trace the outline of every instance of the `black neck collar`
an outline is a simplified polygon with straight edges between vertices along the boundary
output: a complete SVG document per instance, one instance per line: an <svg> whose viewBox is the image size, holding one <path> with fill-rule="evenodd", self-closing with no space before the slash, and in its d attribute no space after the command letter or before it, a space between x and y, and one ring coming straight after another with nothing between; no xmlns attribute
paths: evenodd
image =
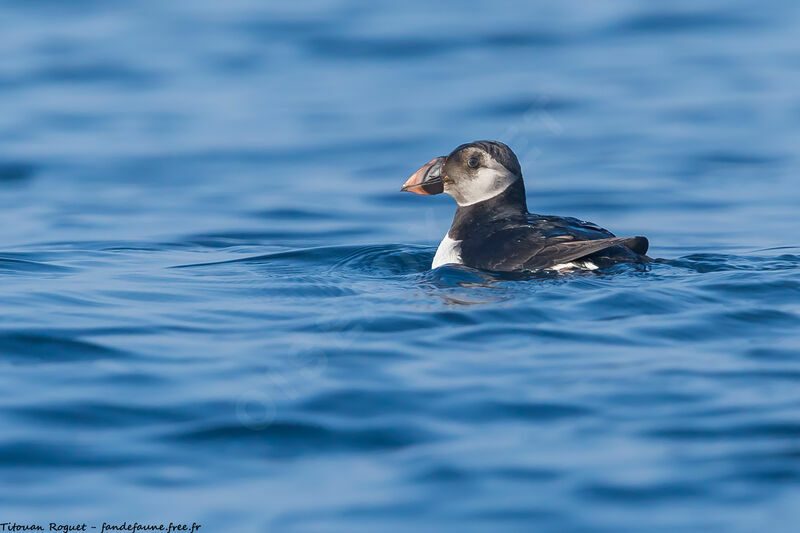
<svg viewBox="0 0 800 533"><path fill-rule="evenodd" d="M466 206L459 206L448 234L449 237L455 240L462 240L468 236L477 234L487 231L501 223L523 218L528 214L524 184L522 178L518 178L501 193L494 197L487 200Z"/></svg>

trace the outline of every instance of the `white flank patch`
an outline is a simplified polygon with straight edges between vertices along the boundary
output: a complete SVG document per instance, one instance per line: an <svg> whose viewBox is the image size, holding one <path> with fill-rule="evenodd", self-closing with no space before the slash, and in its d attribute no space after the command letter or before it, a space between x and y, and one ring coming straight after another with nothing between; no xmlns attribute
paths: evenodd
<svg viewBox="0 0 800 533"><path fill-rule="evenodd" d="M447 264L461 264L461 241L451 239L447 234L441 242L434 257L431 268L434 269Z"/></svg>
<svg viewBox="0 0 800 533"><path fill-rule="evenodd" d="M563 270L581 269L584 270L595 270L600 268L592 262L586 261L577 263L573 262L566 263L555 265L546 270L553 270L559 272Z"/></svg>

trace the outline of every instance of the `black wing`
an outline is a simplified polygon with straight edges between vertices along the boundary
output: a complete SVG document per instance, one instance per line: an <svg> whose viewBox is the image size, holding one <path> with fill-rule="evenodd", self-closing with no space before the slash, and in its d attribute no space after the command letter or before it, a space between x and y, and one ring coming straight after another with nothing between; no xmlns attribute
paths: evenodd
<svg viewBox="0 0 800 533"><path fill-rule="evenodd" d="M468 239L462 242L461 249L464 263L473 267L497 271L536 270L545 269L596 254L592 259L603 259L603 264L627 261L647 260L645 256L649 243L645 237L629 237L617 238L610 232L593 224L572 218L530 215L525 224L516 224L495 229L477 239Z"/></svg>
<svg viewBox="0 0 800 533"><path fill-rule="evenodd" d="M646 237L636 237L608 238L583 241L571 241L545 245L523 264L524 269L535 270L547 268L557 265L567 263L616 247L623 246L629 251L642 256L646 253L649 245Z"/></svg>

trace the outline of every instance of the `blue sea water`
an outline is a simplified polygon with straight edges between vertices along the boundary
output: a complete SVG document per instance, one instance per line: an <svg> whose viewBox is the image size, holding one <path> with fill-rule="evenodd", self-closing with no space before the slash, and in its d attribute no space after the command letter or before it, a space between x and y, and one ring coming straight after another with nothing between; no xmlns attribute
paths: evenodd
<svg viewBox="0 0 800 533"><path fill-rule="evenodd" d="M474 1L374 3L350 0L302 2L26 0L0 4L0 522L198 522L211 531L350 532L401 531L795 531L800 517L800 47L800 9L794 2ZM592 220L619 235L647 235L657 262L645 270L627 267L587 274L510 277L451 267L428 269L455 210L451 198L399 194L401 182L421 164L461 143L484 138L506 141L521 157L531 211Z"/></svg>

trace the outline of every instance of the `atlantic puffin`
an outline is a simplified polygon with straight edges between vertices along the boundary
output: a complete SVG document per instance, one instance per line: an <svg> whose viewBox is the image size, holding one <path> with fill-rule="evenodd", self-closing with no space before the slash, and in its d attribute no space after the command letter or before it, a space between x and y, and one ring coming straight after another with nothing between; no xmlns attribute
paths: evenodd
<svg viewBox="0 0 800 533"><path fill-rule="evenodd" d="M644 263L652 260L646 256L649 244L646 237L618 237L595 224L570 217L536 215L528 212L523 178L518 158L506 144L496 141L477 141L458 146L448 155L434 158L411 175L400 190L423 195L447 194L454 198L458 205L451 227L437 249L431 268L436 268L448 264L457 264L488 271L560 271L593 270L619 263Z"/></svg>

